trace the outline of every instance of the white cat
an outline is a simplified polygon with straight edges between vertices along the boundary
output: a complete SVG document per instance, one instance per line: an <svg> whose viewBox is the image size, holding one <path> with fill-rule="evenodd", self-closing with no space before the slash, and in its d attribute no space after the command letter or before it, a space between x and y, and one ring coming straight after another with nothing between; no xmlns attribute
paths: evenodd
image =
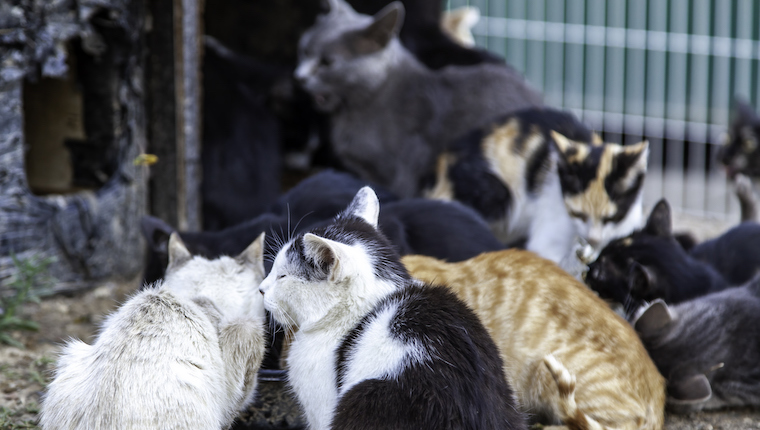
<svg viewBox="0 0 760 430"><path fill-rule="evenodd" d="M177 234L173 232L169 241L169 263L164 281L140 291L104 321L100 334L92 345L74 339L64 347L55 370L55 377L42 401L40 425L44 429L223 429L230 425L240 409L252 399L266 346L263 301L257 289L264 276L263 257L264 234L260 235L248 248L235 258L224 256L214 260L191 256Z"/></svg>

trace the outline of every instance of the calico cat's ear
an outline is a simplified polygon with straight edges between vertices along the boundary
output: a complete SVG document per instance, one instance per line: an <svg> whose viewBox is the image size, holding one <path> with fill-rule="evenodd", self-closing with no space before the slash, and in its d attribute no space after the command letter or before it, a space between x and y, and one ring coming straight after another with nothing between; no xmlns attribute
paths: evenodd
<svg viewBox="0 0 760 430"><path fill-rule="evenodd" d="M192 255L188 250L177 232L174 232L170 235L168 248L169 260L166 272L167 274L173 270L175 270L191 259Z"/></svg>
<svg viewBox="0 0 760 430"><path fill-rule="evenodd" d="M342 255L342 244L316 235L311 233L306 233L303 238L304 246L304 253L306 257L311 259L316 266L320 267L322 271L329 274L330 279L334 281L339 276L341 255Z"/></svg>
<svg viewBox="0 0 760 430"><path fill-rule="evenodd" d="M379 50L385 47L391 39L399 33L403 22L405 10L401 2L396 1L386 6L373 16L373 21L366 29L362 31L362 37L369 42L367 51Z"/></svg>
<svg viewBox="0 0 760 430"><path fill-rule="evenodd" d="M263 278L265 277L265 271L263 261L265 238L265 234L263 231L243 252L236 257L236 260L241 264L246 265L254 269L255 272Z"/></svg>
<svg viewBox="0 0 760 430"><path fill-rule="evenodd" d="M631 262L628 278L628 285L631 296L638 299L645 299L651 295L656 286L656 275L649 269L645 266L637 262Z"/></svg>
<svg viewBox="0 0 760 430"><path fill-rule="evenodd" d="M660 299L655 300L634 320L633 325L637 332L645 335L653 333L662 329L669 325L673 321L673 317L667 305Z"/></svg>
<svg viewBox="0 0 760 430"><path fill-rule="evenodd" d="M654 207L647 221L644 231L649 234L661 237L671 237L672 235L671 214L669 205L665 199L661 199Z"/></svg>
<svg viewBox="0 0 760 430"><path fill-rule="evenodd" d="M618 165L627 169L635 167L646 170L649 151L649 142L645 140L635 144L622 146L622 150L618 157Z"/></svg>
<svg viewBox="0 0 760 430"><path fill-rule="evenodd" d="M566 163L579 163L586 159L590 151L586 145L569 139L563 135L557 132L552 130L551 133L552 140L560 155L560 159Z"/></svg>
<svg viewBox="0 0 760 430"><path fill-rule="evenodd" d="M344 213L350 216L353 216L361 218L377 229L379 212L379 201L374 191L370 187L366 186L359 190L352 201L347 208Z"/></svg>

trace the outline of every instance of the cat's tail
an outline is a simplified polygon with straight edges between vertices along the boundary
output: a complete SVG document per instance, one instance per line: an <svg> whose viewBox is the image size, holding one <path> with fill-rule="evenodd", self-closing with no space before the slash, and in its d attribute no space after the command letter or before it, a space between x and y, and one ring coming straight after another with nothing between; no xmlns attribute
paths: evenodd
<svg viewBox="0 0 760 430"><path fill-rule="evenodd" d="M571 430L604 430L605 427L578 409L575 399L576 378L569 371L564 365L551 354L547 354L543 360L545 365L556 382L559 394L559 401L558 403L560 415L565 426Z"/></svg>

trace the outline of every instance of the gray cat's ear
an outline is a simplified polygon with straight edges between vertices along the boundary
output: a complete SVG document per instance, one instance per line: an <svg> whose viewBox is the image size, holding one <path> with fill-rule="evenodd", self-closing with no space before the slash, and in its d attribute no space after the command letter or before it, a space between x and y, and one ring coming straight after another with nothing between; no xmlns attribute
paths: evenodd
<svg viewBox="0 0 760 430"><path fill-rule="evenodd" d="M349 215L355 216L361 218L377 229L379 212L379 201L374 191L368 185L359 190L345 212Z"/></svg>
<svg viewBox="0 0 760 430"><path fill-rule="evenodd" d="M262 232L243 252L236 257L237 261L254 269L255 272L263 279L265 276L265 271L263 261L265 238L265 233Z"/></svg>
<svg viewBox="0 0 760 430"><path fill-rule="evenodd" d="M341 244L331 240L310 233L306 233L303 238L304 246L304 253L306 257L311 259L322 271L329 274L329 278L333 281L339 277L340 273L340 262L342 254Z"/></svg>
<svg viewBox="0 0 760 430"><path fill-rule="evenodd" d="M662 329L669 325L673 321L673 317L668 307L663 300L658 299L650 303L648 307L643 310L633 323L634 328L637 332L645 335L653 333Z"/></svg>
<svg viewBox="0 0 760 430"><path fill-rule="evenodd" d="M405 10L403 5L400 1L396 1L386 6L373 16L373 21L362 33L363 37L374 43L380 48L385 47L391 39L399 33L403 22Z"/></svg>
<svg viewBox="0 0 760 430"><path fill-rule="evenodd" d="M654 207L647 221L644 231L649 234L662 237L672 237L671 213L669 205L665 199L661 199Z"/></svg>
<svg viewBox="0 0 760 430"><path fill-rule="evenodd" d="M170 235L168 248L169 260L166 271L167 275L171 271L175 270L184 264L192 258L191 254L188 250L177 232L174 232Z"/></svg>
<svg viewBox="0 0 760 430"><path fill-rule="evenodd" d="M668 376L668 403L680 406L686 406L698 404L705 402L710 399L712 392L710 384L706 374L723 367L722 363L704 372L693 365L680 365L675 367Z"/></svg>
<svg viewBox="0 0 760 430"><path fill-rule="evenodd" d="M657 281L656 276L652 270L637 262L631 262L628 278L629 290L632 297L640 299L645 298L650 294L656 285Z"/></svg>

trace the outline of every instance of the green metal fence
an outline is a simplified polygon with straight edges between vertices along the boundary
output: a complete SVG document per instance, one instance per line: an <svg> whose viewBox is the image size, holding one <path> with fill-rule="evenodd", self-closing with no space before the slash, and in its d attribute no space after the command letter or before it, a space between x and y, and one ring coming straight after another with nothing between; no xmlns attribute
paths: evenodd
<svg viewBox="0 0 760 430"><path fill-rule="evenodd" d="M571 110L593 129L603 132L607 141L630 143L645 137L651 142L650 167L645 195L648 205L665 195L674 207L688 211L728 218L737 216L738 206L721 170L714 160L715 147L729 124L732 101L737 95L757 106L760 99L760 1L750 0L449 0L447 7L452 8L469 4L480 8L482 18L473 30L477 44L504 56L510 64L522 71L530 82L544 93L546 104Z"/></svg>

